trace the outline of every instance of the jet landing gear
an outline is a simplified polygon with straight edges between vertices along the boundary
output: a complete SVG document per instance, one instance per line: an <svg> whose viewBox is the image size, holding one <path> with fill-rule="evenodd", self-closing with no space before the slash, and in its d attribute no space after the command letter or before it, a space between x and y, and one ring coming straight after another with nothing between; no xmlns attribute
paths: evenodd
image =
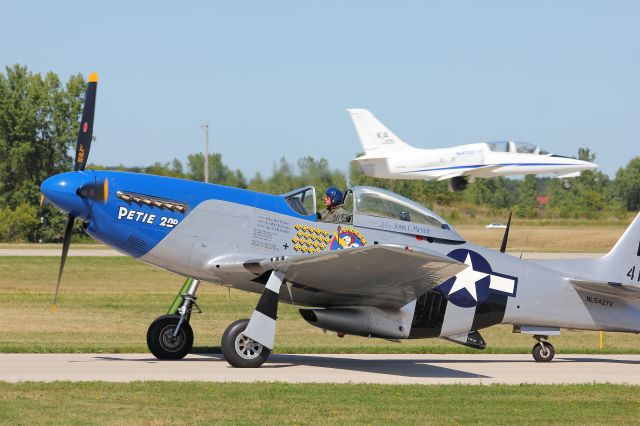
<svg viewBox="0 0 640 426"><path fill-rule="evenodd" d="M152 322L148 329L147 336L147 344L150 351L157 359L180 359L186 356L192 348L194 337L192 329L189 323L190 317L192 312L201 312L198 306L195 302L196 298L195 294L199 285L199 280L188 278L183 285L167 314L159 317Z"/></svg>
<svg viewBox="0 0 640 426"><path fill-rule="evenodd" d="M532 354L535 361L540 362L550 362L554 357L555 353L555 349L552 344L547 341L548 337L546 336L534 335L534 338L539 342L534 345L532 350Z"/></svg>

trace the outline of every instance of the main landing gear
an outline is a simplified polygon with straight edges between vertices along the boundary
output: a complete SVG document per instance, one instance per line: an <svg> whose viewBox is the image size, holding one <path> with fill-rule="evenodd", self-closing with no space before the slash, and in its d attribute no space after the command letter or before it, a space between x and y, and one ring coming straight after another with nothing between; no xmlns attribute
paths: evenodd
<svg viewBox="0 0 640 426"><path fill-rule="evenodd" d="M534 345L532 350L532 354L535 361L540 362L550 362L554 357L555 353L555 349L552 344L547 341L548 337L539 335L534 335L534 338L539 342Z"/></svg>
<svg viewBox="0 0 640 426"><path fill-rule="evenodd" d="M230 324L223 334L221 345L224 358L228 363L234 367L243 368L255 368L260 366L266 361L270 354L271 350L243 334L249 323L249 319L241 319Z"/></svg>
<svg viewBox="0 0 640 426"><path fill-rule="evenodd" d="M284 279L284 274L279 271L272 271L250 320L244 319L231 323L224 333L221 342L222 353L226 361L234 367L245 368L255 368L261 366L268 358L274 346L279 292Z"/></svg>
<svg viewBox="0 0 640 426"><path fill-rule="evenodd" d="M147 344L150 351L157 359L180 359L186 356L192 349L194 337L192 329L189 323L190 317L192 312L202 312L196 303L196 292L199 285L199 280L188 278L183 285L167 314L159 317L152 322L147 331Z"/></svg>

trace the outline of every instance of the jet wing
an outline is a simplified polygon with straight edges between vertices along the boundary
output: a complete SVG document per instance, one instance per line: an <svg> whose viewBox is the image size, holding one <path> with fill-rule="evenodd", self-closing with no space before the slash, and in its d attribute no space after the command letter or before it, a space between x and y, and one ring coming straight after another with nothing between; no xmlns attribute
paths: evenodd
<svg viewBox="0 0 640 426"><path fill-rule="evenodd" d="M312 302L318 306L327 305L363 305L399 308L445 281L468 266L439 253L422 249L400 246L379 244L367 247L352 248L324 253L293 257L272 263L271 268L285 273L285 282L294 289L304 290L315 295ZM268 266L261 262L262 267Z"/></svg>
<svg viewBox="0 0 640 426"><path fill-rule="evenodd" d="M628 285L617 283L597 281L593 281L578 279L569 279L576 289L587 291L599 295L604 295L623 298L640 298L640 285Z"/></svg>
<svg viewBox="0 0 640 426"><path fill-rule="evenodd" d="M580 170L576 172L572 172L564 174L557 175L556 178L560 179L571 178L579 177L581 174Z"/></svg>
<svg viewBox="0 0 640 426"><path fill-rule="evenodd" d="M450 179L455 177L464 176L470 176L468 177L483 175L487 173L491 172L504 166L497 164L499 165L493 165L479 166L472 168L463 168L459 169L452 173L449 173L442 175L437 178L438 181Z"/></svg>

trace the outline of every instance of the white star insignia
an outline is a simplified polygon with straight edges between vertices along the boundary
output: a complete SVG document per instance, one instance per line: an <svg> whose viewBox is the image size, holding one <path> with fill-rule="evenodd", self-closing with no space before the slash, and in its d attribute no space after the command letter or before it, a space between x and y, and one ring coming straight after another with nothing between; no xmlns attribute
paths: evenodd
<svg viewBox="0 0 640 426"><path fill-rule="evenodd" d="M450 295L462 289L466 289L476 302L477 300L476 282L488 276L489 274L474 270L471 258L468 252L464 263L469 266L455 275L456 279L449 292Z"/></svg>

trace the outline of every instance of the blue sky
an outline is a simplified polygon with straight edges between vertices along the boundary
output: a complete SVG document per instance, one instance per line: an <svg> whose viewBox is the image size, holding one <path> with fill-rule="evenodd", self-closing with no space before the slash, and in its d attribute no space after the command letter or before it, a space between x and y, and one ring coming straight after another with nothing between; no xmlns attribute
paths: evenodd
<svg viewBox="0 0 640 426"><path fill-rule="evenodd" d="M345 108L368 108L407 143L427 149L481 141L514 139L535 143L557 154L576 155L579 147L591 148L605 173L612 175L640 152L640 1L543 1L539 2L487 1L352 1L134 2L30 2L10 0L3 2L0 51L2 65L22 64L35 72L55 71L65 80L74 73L100 72L94 146L89 161L102 164L146 165L156 161L166 162L203 149L204 134L199 125L209 123L211 131L211 150L222 153L224 162L251 177L257 171L269 176L275 162L284 155L291 162L306 155L327 158L333 168L346 170L348 163L361 149Z"/></svg>

